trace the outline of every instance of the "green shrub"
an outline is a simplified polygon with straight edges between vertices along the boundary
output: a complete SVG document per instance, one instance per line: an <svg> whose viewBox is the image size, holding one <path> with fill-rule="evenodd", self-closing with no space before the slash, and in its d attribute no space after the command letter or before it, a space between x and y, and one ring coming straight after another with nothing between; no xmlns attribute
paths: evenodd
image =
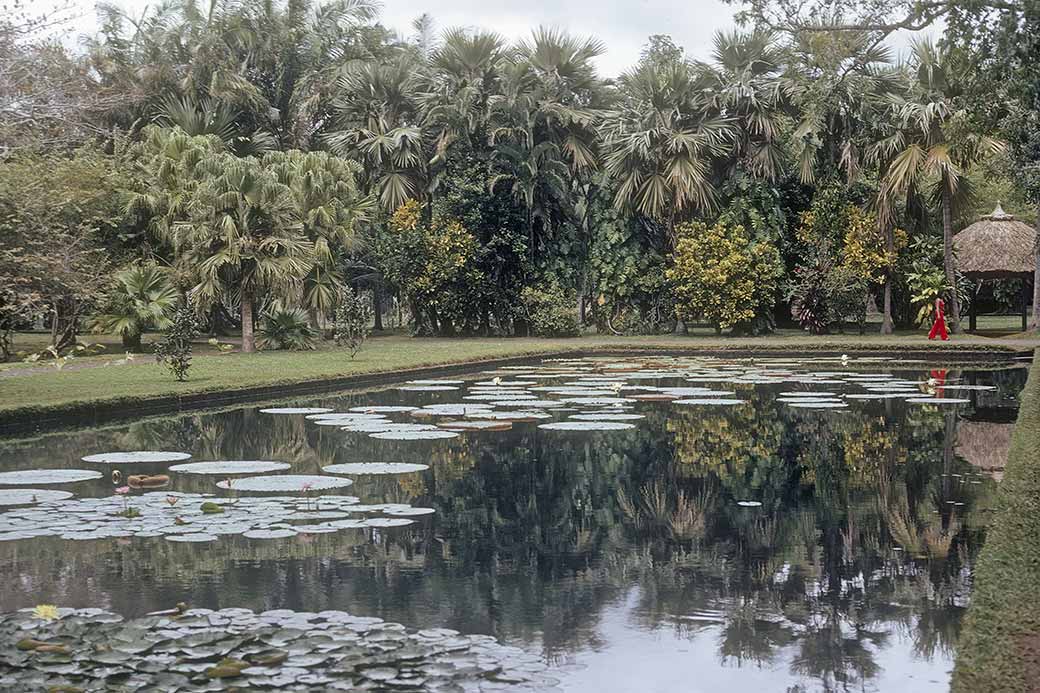
<svg viewBox="0 0 1040 693"><path fill-rule="evenodd" d="M373 312L368 302L361 297L351 288L347 287L341 296L335 315L335 340L338 345L347 347L352 359L359 352L371 329L370 324L373 318Z"/></svg>
<svg viewBox="0 0 1040 693"><path fill-rule="evenodd" d="M576 308L576 293L571 290L565 290L555 282L550 282L537 286L525 287L520 294L525 315L535 336L548 337L574 337L580 333Z"/></svg>
<svg viewBox="0 0 1040 693"><path fill-rule="evenodd" d="M171 322L164 331L162 337L155 345L156 360L160 363L165 363L170 371L178 381L186 381L192 355L192 341L199 336L199 327L198 320L193 310L186 306L182 306L176 312Z"/></svg>
<svg viewBox="0 0 1040 693"><path fill-rule="evenodd" d="M258 330L258 345L261 349L282 350L310 350L315 348L318 335L317 331L310 325L309 317L305 311L299 308L287 309L276 302L265 314Z"/></svg>

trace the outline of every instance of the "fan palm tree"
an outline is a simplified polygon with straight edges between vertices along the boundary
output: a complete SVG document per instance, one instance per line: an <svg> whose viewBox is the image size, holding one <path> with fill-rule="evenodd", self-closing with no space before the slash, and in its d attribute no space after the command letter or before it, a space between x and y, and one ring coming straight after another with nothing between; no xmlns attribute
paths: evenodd
<svg viewBox="0 0 1040 693"><path fill-rule="evenodd" d="M909 81L905 95L897 95L890 98L891 112L899 126L899 131L884 143L892 158L882 182L882 194L889 199L915 194L926 188L932 188L941 208L944 249L944 269L948 286L951 324L954 332L962 332L953 244L953 213L956 199L968 193L965 177L968 170L983 158L1003 148L1001 142L973 130L968 123L967 113L957 107L958 85L948 68L950 64L949 54L929 40L914 41L907 69Z"/></svg>
<svg viewBox="0 0 1040 693"><path fill-rule="evenodd" d="M110 297L106 312L95 317L93 321L93 329L98 332L121 334L124 349L135 352L141 350L141 336L146 329L152 328L163 329L171 323L170 317L177 306L180 296L165 270L155 265L137 265L125 269L115 274L116 286Z"/></svg>
<svg viewBox="0 0 1040 693"><path fill-rule="evenodd" d="M192 300L203 307L222 299L236 299L240 306L243 353L255 351L254 312L256 304L270 291L286 294L296 292L312 265L313 245L303 233L303 224L291 190L268 168L254 158L239 159L225 152L210 155L199 163L200 181L191 193L186 209L188 219L171 224L171 241L180 264L198 279L191 291Z"/></svg>
<svg viewBox="0 0 1040 693"><path fill-rule="evenodd" d="M263 158L262 165L273 173L277 180L288 189L302 222L303 233L313 248L312 266L303 280L303 305L311 311L313 316L327 316L333 309L344 282L341 266L360 251L362 244L359 232L359 224L369 218L372 207L371 199L358 191L354 179L361 168L356 162L332 156L325 152L271 152Z"/></svg>
<svg viewBox="0 0 1040 693"><path fill-rule="evenodd" d="M732 147L733 129L731 120L712 112L706 94L703 76L685 61L665 64L645 63L620 77L619 86L626 99L605 116L600 132L605 150L605 170L616 182L615 206L620 209L631 210L665 227L671 238L677 222L697 211L712 211L717 205L715 163Z"/></svg>
<svg viewBox="0 0 1040 693"><path fill-rule="evenodd" d="M364 164L360 178L364 190L378 197L381 206L388 212L395 210L409 199L424 197L428 186L428 155L422 118L417 101L419 85L418 74L423 65L407 53L392 63L365 63L348 67L341 72L337 82L337 98L332 102L338 129L325 137L330 150L339 155L353 157Z"/></svg>
<svg viewBox="0 0 1040 693"><path fill-rule="evenodd" d="M755 176L768 180L775 180L783 166L782 120L789 109L781 77L781 55L773 35L762 30L749 33L719 32L714 36L713 65L701 64L697 65L712 92L711 105L715 111L733 119L734 148L732 153L734 163Z"/></svg>

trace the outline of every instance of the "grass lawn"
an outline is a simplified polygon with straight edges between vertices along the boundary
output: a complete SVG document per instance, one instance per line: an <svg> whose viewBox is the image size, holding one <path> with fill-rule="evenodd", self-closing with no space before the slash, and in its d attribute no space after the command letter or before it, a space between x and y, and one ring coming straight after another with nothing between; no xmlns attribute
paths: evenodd
<svg viewBox="0 0 1040 693"><path fill-rule="evenodd" d="M1033 693L1040 682L1040 363L1034 363L1022 400L1022 405L1013 435L1011 450L982 552L976 567L972 598L959 643L952 684L952 693L979 693L985 691L1008 693Z"/></svg>
<svg viewBox="0 0 1040 693"><path fill-rule="evenodd" d="M835 351L924 349L1020 351L1040 344L1038 339L997 339L978 336L957 337L946 343L928 341L922 331L882 337L875 333L821 336L812 336L798 330L783 330L766 338L717 337L709 330L695 330L691 336L589 337L565 339L505 338L442 339L389 336L372 338L353 361L341 350L326 348L308 352L276 352L217 354L207 344L199 344L187 382L178 383L147 354L139 354L132 363L115 364L123 356L117 339L103 338L117 353L76 359L62 370L38 366L25 372L26 364L8 364L7 372L0 372L0 417L9 419L85 405L121 402L129 406L139 400L338 378L430 366L569 351L604 349L681 349L830 350ZM32 335L15 343L20 347L32 339L47 339L41 335Z"/></svg>

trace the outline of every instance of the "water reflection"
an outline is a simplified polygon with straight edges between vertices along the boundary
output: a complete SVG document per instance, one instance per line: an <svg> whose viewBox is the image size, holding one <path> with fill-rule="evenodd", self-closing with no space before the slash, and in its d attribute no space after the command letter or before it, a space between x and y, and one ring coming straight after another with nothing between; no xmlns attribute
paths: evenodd
<svg viewBox="0 0 1040 693"><path fill-rule="evenodd" d="M269 543L232 536L201 547L150 539L73 542L50 538L0 543L0 601L7 610L44 602L73 606L101 606L132 616L184 601L199 607L338 609L421 627L442 626L495 636L540 652L559 670L566 689L585 691L756 689L798 691L944 691L995 482L961 455L985 446L985 424L1007 422L1024 379L1024 370L949 372L947 382L996 383L996 391L966 391L973 404L958 408L908 405L895 399L863 401L841 411L794 409L777 402L778 386L727 385L750 403L734 407L678 407L666 402L640 402L634 410L647 416L630 431L584 434L551 432L523 423L506 432L475 432L442 442L379 441L293 416L267 416L252 408L144 421L133 425L2 444L0 469L83 466L81 455L108 450L187 450L197 459L283 460L295 473L319 473L324 465L349 462L415 462L432 465L425 473L357 478L349 492L367 502L398 502L437 508L437 513L407 528L305 536ZM421 404L459 401L460 394L386 392L319 399L338 410L361 404ZM177 491L213 492L213 477L176 476ZM112 493L110 482L104 480L74 485L80 495ZM133 472L162 472L166 465L134 465ZM974 429L975 445L958 428Z"/></svg>

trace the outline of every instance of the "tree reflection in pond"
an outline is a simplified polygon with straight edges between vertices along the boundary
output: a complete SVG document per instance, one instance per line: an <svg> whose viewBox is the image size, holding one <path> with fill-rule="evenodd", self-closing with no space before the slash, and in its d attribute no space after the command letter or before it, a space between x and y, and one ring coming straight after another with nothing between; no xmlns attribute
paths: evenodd
<svg viewBox="0 0 1040 693"><path fill-rule="evenodd" d="M958 422L1004 413L1025 379L1022 371L950 373L973 384L998 383L999 391L957 391L973 403L956 408L906 404L897 399L855 400L842 410L795 409L776 399L785 386L726 384L746 404L697 408L648 399L631 405L643 418L630 430L585 433L541 430L531 421L504 431L472 431L444 441L384 441L291 416L262 415L253 407L138 422L128 425L0 444L0 470L80 466L79 457L98 450L184 450L196 460L279 460L291 464L290 474L318 474L327 465L362 462L400 462L430 465L420 473L356 476L349 492L367 503L405 503L437 509L411 527L345 531L264 542L228 536L203 548L153 539L72 542L49 539L0 543L0 602L8 610L45 602L75 607L100 606L133 616L184 601L199 607L338 609L407 624L489 634L544 654L569 690L626 690L632 679L606 670L639 669L644 690L682 689L694 677L705 690L720 684L740 690L944 690L995 483L955 454ZM311 403L343 410L369 404L418 406L459 401L463 393L388 391L325 397ZM184 474L173 477L179 491L214 493L213 478ZM78 495L108 495L110 482L78 484ZM164 465L134 465L134 473L161 473ZM675 380L638 380L639 385L688 385ZM900 372L900 377L924 379L925 372ZM394 413L394 421L415 421L406 413Z"/></svg>

